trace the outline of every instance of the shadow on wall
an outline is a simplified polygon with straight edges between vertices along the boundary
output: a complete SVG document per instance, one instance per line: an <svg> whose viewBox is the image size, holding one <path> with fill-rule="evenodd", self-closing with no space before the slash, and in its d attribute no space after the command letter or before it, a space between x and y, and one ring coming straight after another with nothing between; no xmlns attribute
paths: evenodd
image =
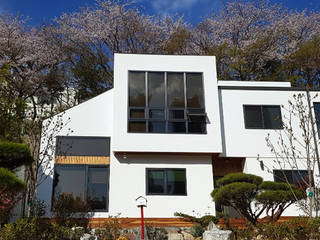
<svg viewBox="0 0 320 240"><path fill-rule="evenodd" d="M141 153L123 152L119 152L114 154L119 163L124 164L162 164L166 165L175 164L182 164L186 165L191 164L195 164L199 165L204 164L204 165L211 164L212 154L208 153L204 154L195 154L189 153L185 154L181 153L156 153L158 152L150 153Z"/></svg>

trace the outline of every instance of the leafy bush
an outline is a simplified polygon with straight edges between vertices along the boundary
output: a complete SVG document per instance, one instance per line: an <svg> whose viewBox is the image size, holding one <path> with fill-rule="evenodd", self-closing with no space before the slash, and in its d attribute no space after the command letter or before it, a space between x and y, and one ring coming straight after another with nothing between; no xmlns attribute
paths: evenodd
<svg viewBox="0 0 320 240"><path fill-rule="evenodd" d="M46 205L45 201L37 199L35 199L31 201L30 214L31 217L41 217L45 215L47 206Z"/></svg>
<svg viewBox="0 0 320 240"><path fill-rule="evenodd" d="M218 223L219 219L219 218L212 215L205 215L199 218L200 217L197 217L182 213L178 212L175 212L174 215L180 217L186 221L194 223L198 223L199 224L204 228L208 226L210 222L213 222L214 224Z"/></svg>
<svg viewBox="0 0 320 240"><path fill-rule="evenodd" d="M159 227L155 227L148 224L146 224L146 231L147 239L152 240L166 240L168 239L168 235L167 231L163 228Z"/></svg>
<svg viewBox="0 0 320 240"><path fill-rule="evenodd" d="M191 235L194 237L202 237L202 233L203 234L205 230L200 224L196 224L192 226L190 230Z"/></svg>
<svg viewBox="0 0 320 240"><path fill-rule="evenodd" d="M245 174L241 172L237 173L234 173L228 174L222 178L220 178L217 182L217 184L220 188L220 186L224 186L231 183L238 182L244 182L253 184L258 186L259 185L263 182L263 179L260 177L255 175L249 174Z"/></svg>
<svg viewBox="0 0 320 240"><path fill-rule="evenodd" d="M309 239L320 240L320 218L314 219L300 218L296 218L287 222L281 223L272 223L262 224L255 226L249 224L248 228L243 230L237 230L235 231L239 239L259 239L270 240L268 239L277 240L289 239L292 240L300 240Z"/></svg>
<svg viewBox="0 0 320 240"><path fill-rule="evenodd" d="M0 167L0 226L7 222L8 222L9 219L13 208L18 200L18 195L21 190L24 189L24 185L23 181L19 180L14 174L7 169L3 168Z"/></svg>
<svg viewBox="0 0 320 240"><path fill-rule="evenodd" d="M42 221L37 218L23 218L18 220L16 223L10 223L5 225L4 227L0 228L0 240L50 240L54 239L65 240L78 240L85 233L85 229L79 229L77 228L73 230L70 228L53 223L47 222Z"/></svg>
<svg viewBox="0 0 320 240"><path fill-rule="evenodd" d="M6 142L0 141L0 166L6 168L10 170L12 170L22 165L29 164L33 161L33 159L30 153L28 146L25 144L9 142Z"/></svg>
<svg viewBox="0 0 320 240"><path fill-rule="evenodd" d="M89 210L90 212L90 207L79 197L74 198L72 194L69 194L63 193L53 200L52 206L52 210L53 214L56 219L57 222L62 225L69 225L69 220L74 217L78 213L83 214L82 218L83 216L84 218L86 214Z"/></svg>
<svg viewBox="0 0 320 240"><path fill-rule="evenodd" d="M104 222L104 227L97 230L96 231L97 236L98 234L98 239L109 240L114 239L118 239L121 235L121 228L120 223L117 216L114 217L110 216L108 220Z"/></svg>

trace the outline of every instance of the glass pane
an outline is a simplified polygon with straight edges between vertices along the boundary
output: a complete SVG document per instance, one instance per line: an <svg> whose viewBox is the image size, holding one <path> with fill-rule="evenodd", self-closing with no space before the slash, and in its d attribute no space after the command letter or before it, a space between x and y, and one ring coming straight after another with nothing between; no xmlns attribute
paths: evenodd
<svg viewBox="0 0 320 240"><path fill-rule="evenodd" d="M169 119L184 119L184 110L169 110Z"/></svg>
<svg viewBox="0 0 320 240"><path fill-rule="evenodd" d="M107 210L108 196L108 186L109 176L108 171L109 171L108 167L89 167L88 172L88 203L92 210Z"/></svg>
<svg viewBox="0 0 320 240"><path fill-rule="evenodd" d="M148 191L146 192L155 194L156 193L164 193L165 186L164 171L162 170L148 170Z"/></svg>
<svg viewBox="0 0 320 240"><path fill-rule="evenodd" d="M171 107L183 107L185 106L184 95L184 86L183 73L167 73L167 90L168 106Z"/></svg>
<svg viewBox="0 0 320 240"><path fill-rule="evenodd" d="M299 170L297 171L292 171L292 183L298 187L299 188L304 190L308 188L309 184L309 178L308 171L304 170ZM312 184L313 183L313 179L311 179Z"/></svg>
<svg viewBox="0 0 320 240"><path fill-rule="evenodd" d="M55 171L53 184L54 190L54 198L56 198L61 194L72 194L74 198L80 198L83 202L85 199L85 191L86 181L85 170L85 166L69 165L55 165Z"/></svg>
<svg viewBox="0 0 320 240"><path fill-rule="evenodd" d="M186 75L187 95L187 107L204 108L204 92L202 78L202 74L200 73L187 73Z"/></svg>
<svg viewBox="0 0 320 240"><path fill-rule="evenodd" d="M206 133L206 124L203 122L188 122L188 132L191 133Z"/></svg>
<svg viewBox="0 0 320 240"><path fill-rule="evenodd" d="M245 126L247 128L263 128L262 117L261 110L261 106L254 106L246 105L248 106L244 106L244 110Z"/></svg>
<svg viewBox="0 0 320 240"><path fill-rule="evenodd" d="M150 110L149 113L149 118L156 119L163 119L165 118L164 111L162 110Z"/></svg>
<svg viewBox="0 0 320 240"><path fill-rule="evenodd" d="M145 92L145 72L139 72L129 71L129 106L141 107L145 107L146 103Z"/></svg>
<svg viewBox="0 0 320 240"><path fill-rule="evenodd" d="M318 102L316 102L312 105L314 105L314 110L316 122L318 134L318 135L320 139L320 103Z"/></svg>
<svg viewBox="0 0 320 240"><path fill-rule="evenodd" d="M168 122L168 132L171 133L185 133L186 131L186 126L185 122Z"/></svg>
<svg viewBox="0 0 320 240"><path fill-rule="evenodd" d="M164 73L162 72L148 72L148 103L149 107L164 107L165 103L165 92L164 77Z"/></svg>
<svg viewBox="0 0 320 240"><path fill-rule="evenodd" d="M279 129L282 127L281 112L280 106L263 106L263 110L264 126L265 129Z"/></svg>
<svg viewBox="0 0 320 240"><path fill-rule="evenodd" d="M292 176L291 172L286 171L282 170L276 170L272 171L274 172L274 181L277 182L287 182L292 183L293 179L292 181Z"/></svg>
<svg viewBox="0 0 320 240"><path fill-rule="evenodd" d="M129 121L129 132L146 132L146 122L144 121Z"/></svg>
<svg viewBox="0 0 320 240"><path fill-rule="evenodd" d="M186 194L186 183L185 178L186 180L185 171L186 170L166 170L167 176L167 192L168 194L177 195L182 195Z"/></svg>
<svg viewBox="0 0 320 240"><path fill-rule="evenodd" d="M130 112L130 118L140 118L144 119L145 117L145 110L143 109L131 109Z"/></svg>
<svg viewBox="0 0 320 240"><path fill-rule="evenodd" d="M206 114L204 110L205 109L188 109L188 120L192 122L206 122Z"/></svg>
<svg viewBox="0 0 320 240"><path fill-rule="evenodd" d="M154 133L164 133L165 131L165 122L163 121L149 121L149 132Z"/></svg>

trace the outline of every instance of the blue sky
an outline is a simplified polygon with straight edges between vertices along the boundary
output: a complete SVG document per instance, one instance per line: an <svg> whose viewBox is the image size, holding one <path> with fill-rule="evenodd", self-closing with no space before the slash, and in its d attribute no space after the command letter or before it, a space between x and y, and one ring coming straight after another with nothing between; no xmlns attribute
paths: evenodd
<svg viewBox="0 0 320 240"><path fill-rule="evenodd" d="M95 0L0 0L0 12L4 12L16 14L19 13L30 18L31 19L29 23L33 25L38 25L44 22L50 22L50 20L56 16L60 16L62 13L75 11L81 7L92 6L95 4ZM217 10L224 0L136 0L136 4L147 14L163 14L168 13L172 14L175 13L184 14L185 20L194 23L201 21L201 19L212 12L218 11ZM296 9L300 10L304 9L320 11L320 0L270 0L281 4L291 9Z"/></svg>

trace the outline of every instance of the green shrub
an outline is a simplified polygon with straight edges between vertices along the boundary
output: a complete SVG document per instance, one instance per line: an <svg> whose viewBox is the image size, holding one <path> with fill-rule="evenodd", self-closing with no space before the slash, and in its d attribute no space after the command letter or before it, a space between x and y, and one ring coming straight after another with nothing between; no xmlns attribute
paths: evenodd
<svg viewBox="0 0 320 240"><path fill-rule="evenodd" d="M245 174L241 172L237 173L234 173L228 174L222 178L220 178L217 182L218 187L223 186L231 183L238 182L243 182L250 183L256 185L260 185L263 181L264 180L260 177L255 175L249 174Z"/></svg>
<svg viewBox="0 0 320 240"><path fill-rule="evenodd" d="M29 164L33 161L33 160L28 147L26 144L7 142L0 141L0 166L6 168L10 170L12 170L22 165Z"/></svg>
<svg viewBox="0 0 320 240"><path fill-rule="evenodd" d="M109 216L109 219L104 223L104 227L97 230L96 229L96 233L99 237L99 239L109 240L109 239L111 240L119 238L121 234L121 228L120 223L118 219L118 216Z"/></svg>
<svg viewBox="0 0 320 240"><path fill-rule="evenodd" d="M9 219L13 208L18 200L18 195L21 190L24 189L24 185L23 181L19 180L14 174L7 169L3 168L0 167L0 226L8 222Z"/></svg>
<svg viewBox="0 0 320 240"><path fill-rule="evenodd" d="M194 237L202 237L202 233L203 234L205 230L200 224L196 224L192 226L190 230L191 235Z"/></svg>
<svg viewBox="0 0 320 240"><path fill-rule="evenodd" d="M313 219L309 219L301 217L297 217L287 222L281 223L273 223L261 224L254 226L251 224L248 225L247 229L241 230L234 230L238 238L243 240L245 239L249 240L257 238L265 240L281 240L285 239L292 240L306 240L311 239L316 240L320 240L320 218Z"/></svg>
<svg viewBox="0 0 320 240"><path fill-rule="evenodd" d="M30 214L31 217L41 217L45 215L47 206L46 205L45 201L37 199L35 199L31 201Z"/></svg>
<svg viewBox="0 0 320 240"><path fill-rule="evenodd" d="M159 227L156 227L146 224L146 231L147 239L152 240L166 240L168 239L168 235L167 231L163 228Z"/></svg>
<svg viewBox="0 0 320 240"><path fill-rule="evenodd" d="M18 191L23 189L25 185L23 181L19 180L15 175L15 174L8 170L8 169L0 167L0 193L1 195L1 191L7 190L14 191Z"/></svg>
<svg viewBox="0 0 320 240"><path fill-rule="evenodd" d="M16 223L10 223L5 225L4 227L0 228L0 240L56 240L78 240L85 233L85 229L77 229L73 230L70 228L53 223L41 221L37 218L21 218L23 219L18 219Z"/></svg>
<svg viewBox="0 0 320 240"><path fill-rule="evenodd" d="M174 215L175 216L181 217L183 220L194 223L198 223L199 224L204 228L208 226L210 222L213 222L214 224L218 223L219 219L218 217L211 215L205 215L201 217L197 217L182 213L178 212L175 212Z"/></svg>
<svg viewBox="0 0 320 240"><path fill-rule="evenodd" d="M62 225L70 225L70 220L78 213L84 217L89 210L90 212L90 207L79 197L74 198L72 194L69 194L63 193L53 200L52 207L53 216L55 217L57 222Z"/></svg>

